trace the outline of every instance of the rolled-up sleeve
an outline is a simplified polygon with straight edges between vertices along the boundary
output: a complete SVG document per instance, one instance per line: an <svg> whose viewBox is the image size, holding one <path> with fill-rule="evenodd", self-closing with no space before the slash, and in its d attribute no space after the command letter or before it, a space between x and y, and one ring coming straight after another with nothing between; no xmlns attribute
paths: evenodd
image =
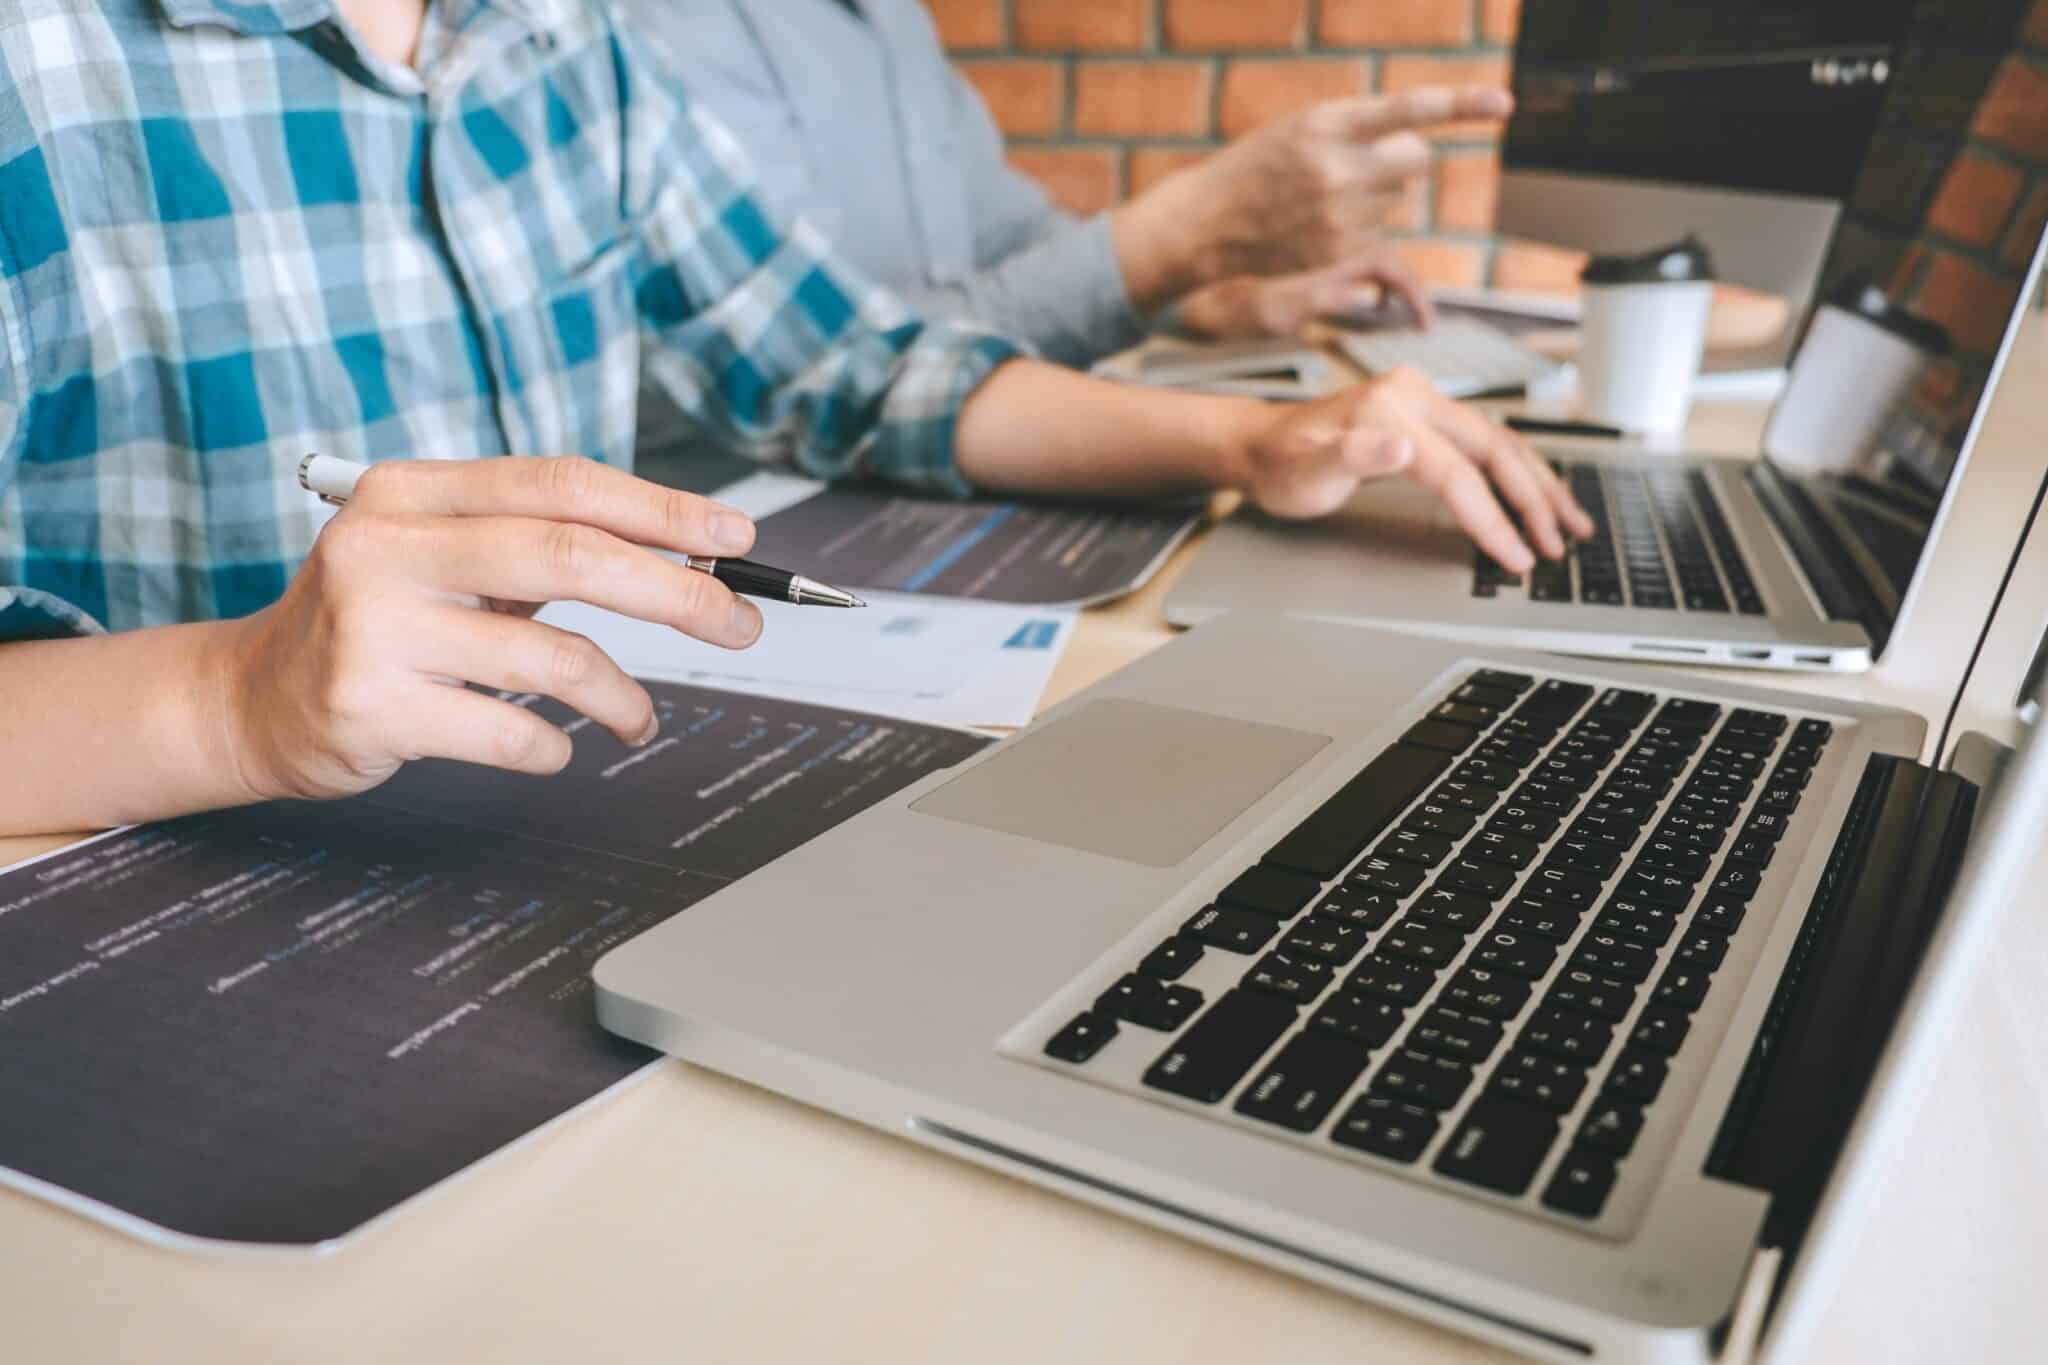
<svg viewBox="0 0 2048 1365"><path fill-rule="evenodd" d="M872 477L961 496L971 490L954 462L957 415L981 382L1021 348L978 328L926 324L902 300L861 277L803 222L784 224L751 192L755 174L731 134L709 113L692 105L664 68L628 54L628 198L642 204L635 285L640 316L653 337L644 366L694 423L725 443L760 460L792 463L805 472L827 478Z"/></svg>
<svg viewBox="0 0 2048 1365"><path fill-rule="evenodd" d="M29 576L36 548L26 542L18 478L30 427L28 408L33 396L28 361L31 351L25 331L26 310L18 300L8 264L11 258L4 241L0 241L0 645L21 641L104 633L103 625L72 602L30 585Z"/></svg>

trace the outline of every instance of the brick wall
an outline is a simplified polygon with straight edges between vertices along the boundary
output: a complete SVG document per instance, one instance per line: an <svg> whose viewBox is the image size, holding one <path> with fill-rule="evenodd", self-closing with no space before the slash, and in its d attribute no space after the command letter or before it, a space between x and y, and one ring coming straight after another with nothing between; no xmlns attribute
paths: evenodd
<svg viewBox="0 0 2048 1365"><path fill-rule="evenodd" d="M1362 92L1394 92L1428 83L1506 83L1520 0L927 0L950 51L990 105L1011 143L1013 161L1074 212L1093 213L1141 190L1229 138L1315 100ZM1570 287L1581 259L1576 254L1536 245L1498 242L1489 232L1499 173L1494 128L1456 125L1436 136L1436 165L1390 226L1403 253L1424 276L1441 283L1542 290Z"/></svg>

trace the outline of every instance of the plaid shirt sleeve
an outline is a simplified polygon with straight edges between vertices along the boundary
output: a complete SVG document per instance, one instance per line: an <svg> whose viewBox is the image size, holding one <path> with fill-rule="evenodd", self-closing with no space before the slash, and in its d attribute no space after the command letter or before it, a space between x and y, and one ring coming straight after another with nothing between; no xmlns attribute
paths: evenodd
<svg viewBox="0 0 2048 1365"><path fill-rule="evenodd" d="M19 468L28 436L25 412L31 390L27 366L30 349L25 330L26 311L18 300L16 282L4 268L11 256L0 239L0 498L5 496ZM50 593L0 580L0 642L102 633L102 625L76 606Z"/></svg>
<svg viewBox="0 0 2048 1365"><path fill-rule="evenodd" d="M765 461L789 461L819 478L878 477L925 490L963 496L972 490L953 460L956 419L961 407L995 367L1022 353L1018 345L967 327L929 325L913 317L903 302L843 264L808 223L779 224L750 192L755 174L733 136L714 116L690 103L678 83L627 35L627 195L641 210L642 257L635 295L644 321L654 335L643 364L686 411L727 442Z"/></svg>

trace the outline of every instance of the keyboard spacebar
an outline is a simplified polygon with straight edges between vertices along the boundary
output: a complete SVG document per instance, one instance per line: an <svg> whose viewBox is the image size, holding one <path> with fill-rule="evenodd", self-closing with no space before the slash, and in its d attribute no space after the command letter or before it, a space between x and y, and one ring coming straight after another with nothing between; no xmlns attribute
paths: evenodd
<svg viewBox="0 0 2048 1365"><path fill-rule="evenodd" d="M1429 784L1451 767L1452 755L1400 743L1383 752L1267 853L1266 862L1329 878L1343 869Z"/></svg>

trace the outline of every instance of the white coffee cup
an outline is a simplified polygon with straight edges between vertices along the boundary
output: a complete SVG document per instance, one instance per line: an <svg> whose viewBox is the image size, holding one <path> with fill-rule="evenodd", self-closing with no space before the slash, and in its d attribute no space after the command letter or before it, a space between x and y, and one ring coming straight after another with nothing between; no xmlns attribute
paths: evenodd
<svg viewBox="0 0 2048 1365"><path fill-rule="evenodd" d="M1861 280L1850 280L1834 291L1818 309L1793 360L1784 393L1774 409L1765 436L1765 452L1782 465L1808 472L1847 472L1860 466L1877 447L1886 423L1919 382L1931 362L1948 351L1949 339L1942 326L1902 310L1881 290Z"/></svg>
<svg viewBox="0 0 2048 1365"><path fill-rule="evenodd" d="M1634 257L1597 256L1584 268L1580 346L1577 364L1581 413L1587 419L1635 432L1668 433L1683 429L1704 348L1713 289L1711 264L1701 243L1691 239Z"/></svg>

